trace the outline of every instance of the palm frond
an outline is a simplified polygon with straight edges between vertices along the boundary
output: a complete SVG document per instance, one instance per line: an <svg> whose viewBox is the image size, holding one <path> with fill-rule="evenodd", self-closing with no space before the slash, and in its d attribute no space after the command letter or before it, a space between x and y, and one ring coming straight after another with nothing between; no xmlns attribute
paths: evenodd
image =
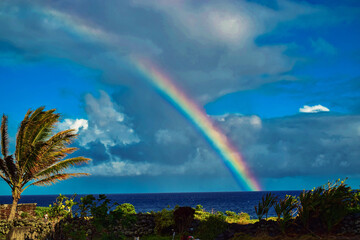
<svg viewBox="0 0 360 240"><path fill-rule="evenodd" d="M4 159L0 158L0 172L2 172L2 173L7 179L11 179L10 176L9 172L8 171L6 163Z"/></svg>
<svg viewBox="0 0 360 240"><path fill-rule="evenodd" d="M19 158L18 160L21 167L21 172L24 173L27 171L32 172L34 167L36 168L36 162L39 158L38 157L39 150L45 145L45 141L51 136L54 127L60 116L60 115L54 113L55 109L43 111L44 107L40 107L32 113L30 117L27 122L25 129L24 141L22 141L23 147L20 156L26 156L26 158Z"/></svg>
<svg viewBox="0 0 360 240"><path fill-rule="evenodd" d="M35 185L38 186L48 186L55 183L59 181L65 180L73 177L86 176L91 175L87 173L62 173L60 174L52 175L52 176L45 178L39 180L27 186Z"/></svg>
<svg viewBox="0 0 360 240"><path fill-rule="evenodd" d="M32 144L39 141L46 141L53 131L55 127L55 125L60 117L60 114L54 114L55 109L53 109L43 113L37 121L36 119L35 126L37 126L33 129L31 133L32 135L28 137Z"/></svg>
<svg viewBox="0 0 360 240"><path fill-rule="evenodd" d="M16 141L15 160L16 161L18 165L20 165L19 162L22 158L22 152L24 152L25 144L23 144L24 140L24 136L26 132L27 131L25 131L28 124L29 118L32 113L32 110L30 110L29 109L20 125L19 129L17 133Z"/></svg>
<svg viewBox="0 0 360 240"><path fill-rule="evenodd" d="M71 129L63 131L57 133L48 140L47 140L42 148L39 152L37 156L38 159L44 159L48 160L52 158L56 155L59 154L67 154L72 153L70 152L74 150L74 148L70 148L66 151L66 146L70 144L77 136L78 135L74 133L74 129ZM68 151L69 153L66 152Z"/></svg>
<svg viewBox="0 0 360 240"><path fill-rule="evenodd" d="M5 115L3 115L2 120L0 131L1 143L1 152L4 158L6 158L8 154L9 141L8 132L7 116Z"/></svg>
<svg viewBox="0 0 360 240"><path fill-rule="evenodd" d="M4 159L9 176L10 180L14 181L15 180L18 178L18 171L17 167L14 162L13 156L11 155L8 156Z"/></svg>
<svg viewBox="0 0 360 240"><path fill-rule="evenodd" d="M78 165L89 162L91 159L83 157L74 157L76 158L72 158L61 161L51 166L35 175L35 177L40 177L49 176L53 174L56 174L71 166Z"/></svg>

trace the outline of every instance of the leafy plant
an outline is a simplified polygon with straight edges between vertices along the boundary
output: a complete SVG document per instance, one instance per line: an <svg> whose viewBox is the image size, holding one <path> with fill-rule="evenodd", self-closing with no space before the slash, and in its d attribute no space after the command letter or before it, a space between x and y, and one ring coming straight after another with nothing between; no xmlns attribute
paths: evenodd
<svg viewBox="0 0 360 240"><path fill-rule="evenodd" d="M258 206L255 206L255 211L259 220L260 221L263 217L265 215L267 220L268 213L270 209L275 203L277 199L277 196L276 196L271 193L267 193L264 197L263 195L262 198L261 202L259 202Z"/></svg>
<svg viewBox="0 0 360 240"><path fill-rule="evenodd" d="M123 203L123 204L116 206L114 210L110 212L110 216L112 223L115 219L115 221L120 221L123 226L128 226L136 222L136 218L135 214L136 214L135 208L132 204L128 203Z"/></svg>
<svg viewBox="0 0 360 240"><path fill-rule="evenodd" d="M0 129L1 149L2 159L0 156L0 177L11 187L13 201L8 220L14 220L17 205L23 191L30 186L34 185L43 186L50 185L59 181L78 176L90 174L84 173L64 173L66 169L74 165L88 162L90 159L82 157L78 157L66 159L67 155L75 152L77 148L67 146L77 137L74 129L70 129L53 134L56 124L59 122L60 114L55 113L55 109L44 111L44 107L40 107L34 111L29 110L21 123L16 138L16 145L14 154L9 154L9 142L7 116L3 115Z"/></svg>
<svg viewBox="0 0 360 240"><path fill-rule="evenodd" d="M211 240L215 239L218 235L225 231L227 227L227 224L225 220L225 215L221 213L216 213L218 214L212 214L207 217L206 220L201 222L199 227L198 228L196 233L196 237L200 239L204 239Z"/></svg>
<svg viewBox="0 0 360 240"><path fill-rule="evenodd" d="M275 211L277 215L277 220L279 224L282 231L285 232L285 229L290 221L296 213L297 205L298 202L296 197L290 195L286 195L285 199L281 199L276 203L275 204Z"/></svg>
<svg viewBox="0 0 360 240"><path fill-rule="evenodd" d="M153 213L155 217L155 233L159 235L166 233L172 233L171 229L174 228L175 223L173 214L174 212L174 210L164 208L160 211L155 213Z"/></svg>
<svg viewBox="0 0 360 240"><path fill-rule="evenodd" d="M97 199L92 195L88 195L81 198L79 206L80 215L85 218L87 217L91 217L91 222L95 228L100 234L101 239L118 239L122 238L122 235L118 233L116 234L110 231L115 225L120 224L125 225L130 224L136 221L136 217L130 213L135 212L134 206L130 204L125 204L117 206L114 210L111 211L117 203L110 204L110 200L104 194L100 194Z"/></svg>
<svg viewBox="0 0 360 240"><path fill-rule="evenodd" d="M310 191L304 191L300 194L299 198L300 202L299 210L299 217L303 224L305 228L309 228L312 223L321 222L329 233L333 228L335 226L340 223L349 212L356 201L356 197L350 187L345 184L346 179L342 181L339 179L333 183L329 182L322 186L316 188Z"/></svg>
<svg viewBox="0 0 360 240"><path fill-rule="evenodd" d="M120 211L125 214L136 214L135 208L132 204L128 203L123 203L123 204L116 206L117 207L113 210L116 211Z"/></svg>
<svg viewBox="0 0 360 240"><path fill-rule="evenodd" d="M45 214L49 214L50 208L51 207L39 207L38 205L35 209L35 213L37 217L44 218Z"/></svg>
<svg viewBox="0 0 360 240"><path fill-rule="evenodd" d="M242 212L238 214L232 211L225 211L226 218L226 222L230 223L234 223L245 224L250 222L250 215L246 213Z"/></svg>
<svg viewBox="0 0 360 240"><path fill-rule="evenodd" d="M78 203L74 202L75 195L71 198L66 197L65 195L59 194L59 195L53 205L50 204L48 210L49 217L54 218L68 217L72 217L72 207Z"/></svg>
<svg viewBox="0 0 360 240"><path fill-rule="evenodd" d="M204 210L202 205L197 205L195 209L195 211L194 218L201 221L206 220L210 215L210 213L205 211L206 210Z"/></svg>
<svg viewBox="0 0 360 240"><path fill-rule="evenodd" d="M94 205L94 201L96 200L94 196L92 195L87 195L85 196L80 198L80 203L78 205L81 217L86 217L91 215L90 208Z"/></svg>

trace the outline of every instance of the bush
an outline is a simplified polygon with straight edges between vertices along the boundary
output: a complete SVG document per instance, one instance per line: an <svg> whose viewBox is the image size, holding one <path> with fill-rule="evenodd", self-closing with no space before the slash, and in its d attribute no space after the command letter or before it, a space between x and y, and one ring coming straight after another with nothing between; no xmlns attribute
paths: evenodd
<svg viewBox="0 0 360 240"><path fill-rule="evenodd" d="M277 197L271 193L267 193L265 196L262 196L262 200L263 201L259 202L258 206L255 206L255 211L259 220L260 221L263 217L265 215L267 220L267 217L268 213L272 206L276 203Z"/></svg>
<svg viewBox="0 0 360 240"><path fill-rule="evenodd" d="M135 208L132 204L128 203L123 203L123 204L116 206L117 207L113 210L116 211L120 211L124 214L136 214Z"/></svg>
<svg viewBox="0 0 360 240"><path fill-rule="evenodd" d="M44 218L45 214L48 214L49 216L50 207L38 207L38 205L35 209L35 213L37 217L42 218Z"/></svg>
<svg viewBox="0 0 360 240"><path fill-rule="evenodd" d="M318 222L322 223L323 227L329 232L333 229L333 227L340 223L344 218L351 210L354 205L354 192L352 192L351 188L345 184L345 180L340 181L340 179L332 183L328 182L328 183L322 186L316 188L310 191L303 191L299 197L300 201L299 212L299 218L303 224L305 228L309 228L313 224L314 226ZM355 200L356 202L356 195Z"/></svg>
<svg viewBox="0 0 360 240"><path fill-rule="evenodd" d="M275 204L275 211L277 215L277 220L279 224L282 231L285 232L285 229L290 221L296 213L296 210L298 206L297 204L298 202L296 197L288 195L283 199L281 199L276 203Z"/></svg>
<svg viewBox="0 0 360 240"><path fill-rule="evenodd" d="M238 214L237 214L234 212L230 211L226 211L225 213L226 217L226 221L227 223L231 223L246 224L251 222L250 219L250 215L246 213L242 212Z"/></svg>
<svg viewBox="0 0 360 240"><path fill-rule="evenodd" d="M50 218L57 218L68 217L72 217L72 207L78 203L74 202L75 195L71 198L69 198L61 194L60 193L53 205L50 204L49 207L49 211L46 213L48 214Z"/></svg>
<svg viewBox="0 0 360 240"><path fill-rule="evenodd" d="M163 234L170 234L174 231L170 231L175 228L174 227L175 223L173 214L174 212L174 210L166 209L162 209L161 211L154 213L153 213L155 217L155 233L160 235Z"/></svg>
<svg viewBox="0 0 360 240"><path fill-rule="evenodd" d="M212 214L207 217L206 220L201 222L195 234L197 238L201 239L212 240L216 238L216 237L227 229L227 224L225 220L225 216L221 213L217 214Z"/></svg>
<svg viewBox="0 0 360 240"><path fill-rule="evenodd" d="M210 213L205 211L206 210L204 210L202 205L197 205L195 209L194 219L196 219L202 221L206 220L210 215Z"/></svg>

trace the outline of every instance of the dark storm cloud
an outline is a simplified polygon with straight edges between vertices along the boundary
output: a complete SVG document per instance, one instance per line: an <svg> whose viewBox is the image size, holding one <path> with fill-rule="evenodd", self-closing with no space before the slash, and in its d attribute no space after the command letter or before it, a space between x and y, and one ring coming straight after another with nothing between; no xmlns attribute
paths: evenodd
<svg viewBox="0 0 360 240"><path fill-rule="evenodd" d="M261 125L251 124L251 118L245 121L246 117L234 116L228 115L222 124L230 136L238 145L256 175L263 177L279 177L312 175L310 176L341 174L356 174L356 170L359 166L358 160L360 156L360 116L339 116L323 113L317 114L302 114L290 117L281 118L266 120L262 120Z"/></svg>
<svg viewBox="0 0 360 240"><path fill-rule="evenodd" d="M0 6L1 14L0 21L7 24L0 24L1 40L25 51L28 58L37 58L51 57L68 59L103 72L103 81L114 84L123 84L139 88L139 77L126 59L128 55L134 53L144 55L158 63L195 97L204 102L226 93L257 86L267 82L289 79L285 72L291 70L296 60L285 55L288 45L265 45L259 46L254 42L257 37L272 30L279 23L291 20L302 21L303 18L310 18L315 14L324 10L318 7L286 1L279 1L279 6L276 10L257 4L244 1L216 1L202 2L182 1L170 4L166 1L157 1L150 4L146 1L65 1L40 1L31 5L24 1L3 1ZM28 21L23 21L24 15Z"/></svg>
<svg viewBox="0 0 360 240"><path fill-rule="evenodd" d="M288 117L263 120L256 116L244 116L235 114L213 117L214 122L221 128L242 154L251 171L260 178L277 177L312 176L340 174L349 175L356 174L359 164L357 160L360 156L360 116L341 116L329 113L317 113L315 114L301 114ZM126 145L117 144L110 145L99 136L97 141L88 143L82 146L86 148L87 154L100 160L94 161L94 169L86 169L96 175L112 175L116 176L143 175L184 175L229 176L229 172L224 166L219 156L199 134L193 126L177 113L171 113L172 107L165 103L159 110L160 115L155 114L150 116L140 107L147 108L147 104L132 106L140 108L137 115L140 119L144 117L138 113L146 113L148 123L143 125L138 121L135 125L134 132L140 140ZM80 129L81 136L86 136L86 131L91 131L92 120L98 119L93 116L89 121L89 130ZM108 131L116 131L117 126L108 125ZM118 114L129 115L133 110ZM97 154L99 150L107 153L102 155ZM121 170L110 171L110 169L121 168ZM130 107L125 106L124 111ZM91 113L97 115L102 113Z"/></svg>

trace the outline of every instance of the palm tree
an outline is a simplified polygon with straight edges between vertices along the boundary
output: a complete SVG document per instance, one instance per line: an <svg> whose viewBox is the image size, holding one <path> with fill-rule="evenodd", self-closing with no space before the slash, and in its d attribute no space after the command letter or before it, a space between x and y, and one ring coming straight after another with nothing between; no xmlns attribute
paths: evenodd
<svg viewBox="0 0 360 240"><path fill-rule="evenodd" d="M78 157L63 159L69 154L75 152L77 148L67 146L76 138L75 130L71 129L54 133L56 125L59 122L60 114L55 113L55 109L44 111L44 106L33 111L29 109L20 125L17 133L15 150L14 154L9 155L9 140L7 128L7 116L3 115L0 129L1 151L3 158L0 157L0 177L11 187L13 201L8 220L13 220L15 216L17 204L23 191L30 186L35 185L43 186L50 185L58 181L67 179L73 177L90 174L84 173L65 173L64 170L74 165L88 162L90 158Z"/></svg>

